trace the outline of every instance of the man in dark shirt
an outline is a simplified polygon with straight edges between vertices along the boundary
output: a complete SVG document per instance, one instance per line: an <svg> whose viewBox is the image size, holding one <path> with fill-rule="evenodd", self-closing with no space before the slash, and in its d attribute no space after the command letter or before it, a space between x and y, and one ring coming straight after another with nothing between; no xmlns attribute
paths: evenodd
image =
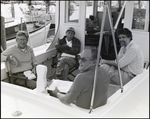
<svg viewBox="0 0 150 119"><path fill-rule="evenodd" d="M80 55L79 56L79 68L80 72L76 77L69 91L65 94L60 93L58 89L56 88L52 93L52 95L56 96L60 101L66 104L74 103L75 104L80 107L87 109L91 108L90 107L91 99L92 95L93 85L94 80L95 70L97 55L97 49L95 48L91 48L89 49L84 49ZM103 105L107 103L107 96L109 83L109 79L105 71L100 67L98 67L97 75L97 79L95 93L93 108L95 108Z"/></svg>
<svg viewBox="0 0 150 119"><path fill-rule="evenodd" d="M69 70L73 68L76 64L77 66L77 61L76 57L79 52L80 54L80 49L81 45L80 41L75 36L74 38L75 33L75 29L73 27L69 27L66 32L66 37L65 35L62 39L58 39L58 41L55 46L57 50L58 54L58 62L56 70L56 79L66 80L68 75Z"/></svg>

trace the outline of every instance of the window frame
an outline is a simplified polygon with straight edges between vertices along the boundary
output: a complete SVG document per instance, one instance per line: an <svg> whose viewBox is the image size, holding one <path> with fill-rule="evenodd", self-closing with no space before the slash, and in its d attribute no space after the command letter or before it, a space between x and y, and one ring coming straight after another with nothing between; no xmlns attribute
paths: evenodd
<svg viewBox="0 0 150 119"><path fill-rule="evenodd" d="M132 12L133 10L132 14L131 27L132 30L134 31L138 31L149 32L149 1L145 1L147 2L146 5L146 9L145 18L144 29L136 29L132 28L133 22L133 16L135 7L134 9L135 0L133 6Z"/></svg>
<svg viewBox="0 0 150 119"><path fill-rule="evenodd" d="M78 9L79 12L78 17L77 21L78 20L77 22L71 21L69 21L69 5L70 1L65 1L65 7L64 11L65 15L64 16L64 24L69 24L67 25L71 24L79 26L80 22L80 13L81 7L80 9L81 6L79 1L79 11Z"/></svg>

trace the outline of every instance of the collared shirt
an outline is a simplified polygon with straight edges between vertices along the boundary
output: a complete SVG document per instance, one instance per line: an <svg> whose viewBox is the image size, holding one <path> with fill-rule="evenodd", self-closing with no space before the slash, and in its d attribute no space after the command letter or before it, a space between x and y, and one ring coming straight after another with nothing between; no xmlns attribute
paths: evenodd
<svg viewBox="0 0 150 119"><path fill-rule="evenodd" d="M1 61L6 61L6 59L8 56L12 56L16 57L19 62L20 62L21 66L17 67L16 66L14 63L15 62L10 62L10 68L12 73L15 73L24 71L29 70L33 68L32 65L33 64L37 64L37 61L36 61L34 53L32 48L28 46L27 47L25 50L25 51L20 50L17 46L18 45L15 45L7 49L3 52L1 54Z"/></svg>
<svg viewBox="0 0 150 119"><path fill-rule="evenodd" d="M139 46L132 41L125 47L121 47L121 48L118 55L119 65L121 69L127 72L129 72L135 75L140 74L138 73L142 73L143 69L144 61L144 57L142 51Z"/></svg>

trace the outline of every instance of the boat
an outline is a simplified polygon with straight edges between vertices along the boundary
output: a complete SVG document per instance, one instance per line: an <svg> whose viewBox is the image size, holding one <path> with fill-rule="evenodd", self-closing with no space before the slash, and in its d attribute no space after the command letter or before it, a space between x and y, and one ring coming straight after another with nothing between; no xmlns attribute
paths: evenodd
<svg viewBox="0 0 150 119"><path fill-rule="evenodd" d="M18 86L2 81L3 79L7 78L5 70L5 66L3 62L1 62L1 113L2 118L5 117L10 118L14 117L14 111L20 111L20 115L17 116L22 118L26 117L43 118L130 118L149 118L149 1L121 1L123 2L115 1L107 1L111 6L111 10L116 13L112 14L118 18L112 17L117 20L114 21L114 28L121 27L125 27L131 30L133 34L134 43L135 42L139 45L143 52L145 65L144 66L144 71L136 76L130 81L126 84L123 87L111 84L109 86L108 99L107 104L94 109L90 113L90 109L85 109L78 107L74 104L66 105L61 102L56 98L49 95L46 89L41 92L36 89L32 90L19 86ZM56 1L56 14L55 25L56 23L55 31L55 35L51 43L43 45L33 48L34 52L39 64L43 64L47 66L48 70L47 77L48 81L53 78L55 71L50 65L52 60L53 55L56 53L55 44L59 38L63 37L67 28L70 26L74 27L76 31L76 37L80 39L82 44L81 49L82 50L91 44L85 44L87 39L85 39L86 35L85 26L85 19L91 14L95 15L99 21L99 26L101 29L102 22L103 8L105 3L101 1L91 1L89 6L85 1L74 1L78 3L66 1ZM102 54L104 58L114 58L112 48L111 40L106 40L104 46L108 44L108 47L104 47L103 54ZM141 10L144 20L144 27L135 27L134 21L136 21L134 18L136 12ZM109 24L107 23L108 19L108 15L107 17L104 29L107 32L109 32L110 28ZM69 7L72 3L76 8L69 15ZM122 9L118 12L115 6L119 6L120 3ZM77 74L76 70L73 74ZM97 37L94 38L97 40Z"/></svg>
<svg viewBox="0 0 150 119"><path fill-rule="evenodd" d="M13 18L10 20L9 21L6 17L5 23L5 27L6 37L7 47L11 46L11 45L15 44L16 41L15 40L17 31L20 30L24 30L28 32L31 40L32 40L32 48L34 48L44 44L44 43L49 42L45 40L47 40L48 32L50 31L50 27L52 23L50 14L45 12L47 11L42 7L44 6L38 5L33 5L31 6L32 8L30 12L26 4L22 4L18 5L19 4L14 4L15 9L14 12L20 14L20 19L18 16L14 16L17 18Z"/></svg>

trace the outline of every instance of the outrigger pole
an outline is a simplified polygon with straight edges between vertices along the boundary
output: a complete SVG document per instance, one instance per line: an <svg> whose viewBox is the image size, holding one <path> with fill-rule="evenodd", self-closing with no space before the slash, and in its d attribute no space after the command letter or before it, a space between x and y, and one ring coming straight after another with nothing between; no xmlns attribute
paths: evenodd
<svg viewBox="0 0 150 119"><path fill-rule="evenodd" d="M110 13L111 15L109 7L106 1L104 1L104 10L102 18L102 22L101 25L102 23L100 34L100 36L98 50L97 60L96 64L95 71L94 81L92 94L90 108L90 112L88 113L91 113L92 112L94 99L96 86L97 76L97 72L99 64L100 58L101 49L103 34L105 22L106 14L106 7L108 11L109 20L112 34L114 46L116 58L117 63L118 67L119 76L121 89L121 94L123 91L122 79L121 77L120 68L118 62L117 51L115 39L114 31L111 19L111 17Z"/></svg>

